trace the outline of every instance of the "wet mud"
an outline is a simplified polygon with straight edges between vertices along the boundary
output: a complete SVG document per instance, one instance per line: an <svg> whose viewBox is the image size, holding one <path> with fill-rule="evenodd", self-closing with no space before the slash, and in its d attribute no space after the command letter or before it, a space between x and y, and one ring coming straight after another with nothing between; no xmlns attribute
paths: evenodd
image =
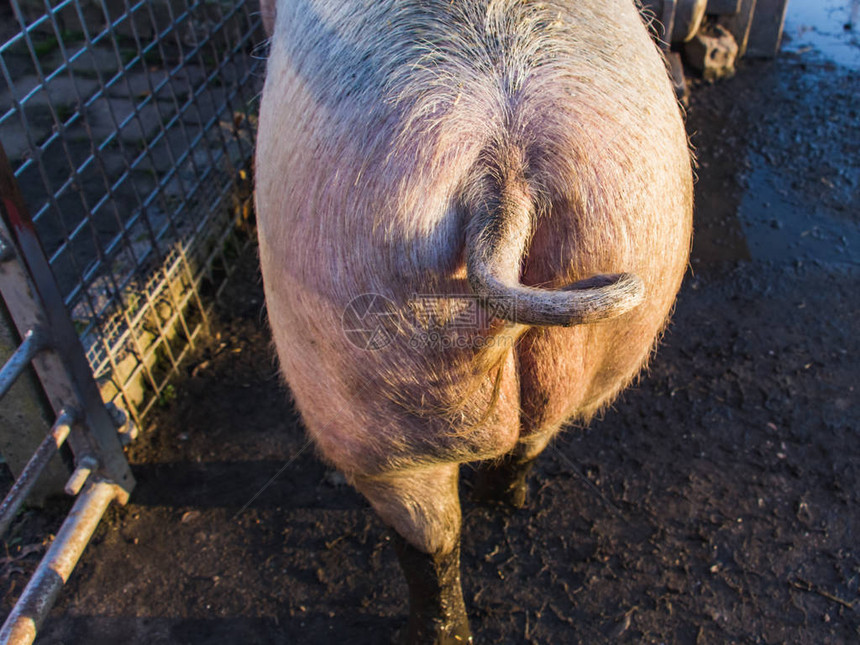
<svg viewBox="0 0 860 645"><path fill-rule="evenodd" d="M602 417L586 428L569 428L541 457L532 476L527 507L512 513L471 501L471 468L463 468L463 584L476 643L846 643L860 640L860 416L858 412L860 289L860 73L801 51L772 62L744 62L733 80L694 87L687 121L699 162L694 255L671 326L649 372ZM111 510L46 624L40 643L140 644L167 643L387 643L406 620L406 589L386 530L361 497L315 457L276 373L255 257L247 257L231 282L205 341L146 432L128 451L139 484L128 506ZM3 572L4 609L19 591L35 552Z"/></svg>

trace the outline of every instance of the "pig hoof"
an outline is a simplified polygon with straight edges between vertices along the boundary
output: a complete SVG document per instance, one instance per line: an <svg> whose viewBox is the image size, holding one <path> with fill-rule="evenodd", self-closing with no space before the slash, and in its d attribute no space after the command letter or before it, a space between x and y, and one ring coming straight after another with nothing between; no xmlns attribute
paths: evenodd
<svg viewBox="0 0 860 645"><path fill-rule="evenodd" d="M447 629L438 621L425 621L422 625L415 625L411 619L409 623L399 634L394 642L398 645L456 645L475 644L467 623L464 628L454 629Z"/></svg>
<svg viewBox="0 0 860 645"><path fill-rule="evenodd" d="M528 492L527 477L534 464L534 459L523 461L507 458L500 462L489 463L481 466L478 470L473 490L473 496L478 501L503 504L515 509L520 509L525 506Z"/></svg>
<svg viewBox="0 0 860 645"><path fill-rule="evenodd" d="M392 533L392 540L409 588L410 612L408 624L398 640L405 645L460 645L473 642L461 590L459 567L459 544L452 552L434 555L422 552L413 547L397 533Z"/></svg>
<svg viewBox="0 0 860 645"><path fill-rule="evenodd" d="M492 485L486 485L482 480L475 486L474 499L479 502L504 505L514 509L522 509L526 504L528 487L525 482L504 487L499 487Z"/></svg>

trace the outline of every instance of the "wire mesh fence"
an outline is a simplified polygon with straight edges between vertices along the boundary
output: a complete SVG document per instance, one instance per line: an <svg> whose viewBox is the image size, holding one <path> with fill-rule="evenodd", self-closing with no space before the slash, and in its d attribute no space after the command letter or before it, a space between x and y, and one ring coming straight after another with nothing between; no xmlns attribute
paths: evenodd
<svg viewBox="0 0 860 645"><path fill-rule="evenodd" d="M244 224L250 212L255 106L263 78L263 59L258 50L264 40L257 8L244 0L13 0L0 6L0 137L33 216L34 224L105 400L120 399L138 422L154 404L169 393L168 381L206 323L207 305L230 271L231 262L247 243Z"/></svg>

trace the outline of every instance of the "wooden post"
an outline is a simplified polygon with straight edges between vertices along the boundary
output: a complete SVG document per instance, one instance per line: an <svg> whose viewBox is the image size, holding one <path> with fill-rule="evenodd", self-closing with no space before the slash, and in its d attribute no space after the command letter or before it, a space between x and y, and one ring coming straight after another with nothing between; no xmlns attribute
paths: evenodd
<svg viewBox="0 0 860 645"><path fill-rule="evenodd" d="M746 52L751 27L756 9L757 0L741 0L740 9L736 14L722 17L718 22L731 32L738 46L738 57L744 56Z"/></svg>
<svg viewBox="0 0 860 645"><path fill-rule="evenodd" d="M750 29L746 51L746 55L751 57L770 58L775 57L779 51L788 1L784 0L757 0L756 9Z"/></svg>

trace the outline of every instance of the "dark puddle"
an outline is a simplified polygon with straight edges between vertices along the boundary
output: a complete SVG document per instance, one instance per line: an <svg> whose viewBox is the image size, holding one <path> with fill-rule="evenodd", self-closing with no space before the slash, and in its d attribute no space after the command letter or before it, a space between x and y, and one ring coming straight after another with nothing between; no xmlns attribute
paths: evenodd
<svg viewBox="0 0 860 645"><path fill-rule="evenodd" d="M788 183L758 153L750 152L749 157L751 169L743 180L747 187L738 207L738 219L742 227L749 254L755 259L775 261L785 260L814 261L860 265L860 227L857 222L834 216L828 209L812 207L803 203L802 196L795 194Z"/></svg>

